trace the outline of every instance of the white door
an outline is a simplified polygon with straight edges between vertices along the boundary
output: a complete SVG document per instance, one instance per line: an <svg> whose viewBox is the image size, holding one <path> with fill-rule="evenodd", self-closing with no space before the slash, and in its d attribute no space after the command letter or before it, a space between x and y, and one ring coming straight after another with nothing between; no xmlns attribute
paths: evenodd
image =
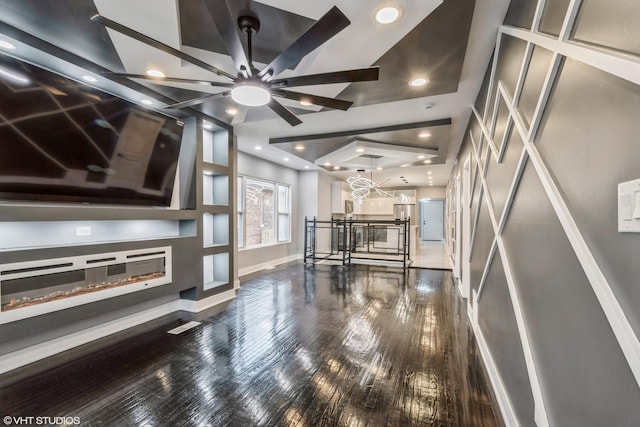
<svg viewBox="0 0 640 427"><path fill-rule="evenodd" d="M444 200L440 199L438 200L420 201L420 207L421 211L420 215L421 221L421 240L430 241L442 241L444 237Z"/></svg>

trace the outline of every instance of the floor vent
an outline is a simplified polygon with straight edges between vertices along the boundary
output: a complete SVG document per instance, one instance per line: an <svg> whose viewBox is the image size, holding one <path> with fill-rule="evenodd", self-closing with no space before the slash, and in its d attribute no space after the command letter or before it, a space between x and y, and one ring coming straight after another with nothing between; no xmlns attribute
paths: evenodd
<svg viewBox="0 0 640 427"><path fill-rule="evenodd" d="M176 335L186 331L195 327L201 324L201 322L191 321L189 322L184 324L180 326L168 331L169 334L173 334Z"/></svg>

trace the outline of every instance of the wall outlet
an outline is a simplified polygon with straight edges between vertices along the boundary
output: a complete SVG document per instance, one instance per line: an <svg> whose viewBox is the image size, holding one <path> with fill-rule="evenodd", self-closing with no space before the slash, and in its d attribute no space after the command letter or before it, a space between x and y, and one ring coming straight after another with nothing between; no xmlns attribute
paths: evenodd
<svg viewBox="0 0 640 427"><path fill-rule="evenodd" d="M79 226L77 227L76 228L76 236L90 236L92 233L92 227L90 226Z"/></svg>

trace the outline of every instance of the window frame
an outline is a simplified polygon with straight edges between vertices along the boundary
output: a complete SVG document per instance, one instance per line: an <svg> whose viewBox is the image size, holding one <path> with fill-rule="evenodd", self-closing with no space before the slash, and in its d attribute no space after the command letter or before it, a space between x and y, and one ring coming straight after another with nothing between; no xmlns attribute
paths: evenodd
<svg viewBox="0 0 640 427"><path fill-rule="evenodd" d="M239 251L248 250L291 243L291 227L292 185L290 184L252 176L243 174L237 174L237 194L236 194L238 218L238 227L237 225L238 240L237 247ZM253 245L248 245L246 241L247 232L246 215L246 205L247 197L246 195L247 181L254 181L266 184L273 187L273 230L274 238L272 242ZM280 240L280 215L287 215L287 240ZM286 188L287 197L286 206L286 211L280 211L280 188Z"/></svg>

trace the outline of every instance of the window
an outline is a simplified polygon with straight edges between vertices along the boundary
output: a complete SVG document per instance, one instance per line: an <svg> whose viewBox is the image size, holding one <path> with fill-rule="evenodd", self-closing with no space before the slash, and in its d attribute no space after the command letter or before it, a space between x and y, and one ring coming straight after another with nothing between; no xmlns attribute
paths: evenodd
<svg viewBox="0 0 640 427"><path fill-rule="evenodd" d="M278 242L286 241L290 241L290 232L289 221L290 205L289 188L290 187L278 184Z"/></svg>
<svg viewBox="0 0 640 427"><path fill-rule="evenodd" d="M290 186L247 177L238 177L238 247L250 247L270 245L280 242L286 242L290 240Z"/></svg>

